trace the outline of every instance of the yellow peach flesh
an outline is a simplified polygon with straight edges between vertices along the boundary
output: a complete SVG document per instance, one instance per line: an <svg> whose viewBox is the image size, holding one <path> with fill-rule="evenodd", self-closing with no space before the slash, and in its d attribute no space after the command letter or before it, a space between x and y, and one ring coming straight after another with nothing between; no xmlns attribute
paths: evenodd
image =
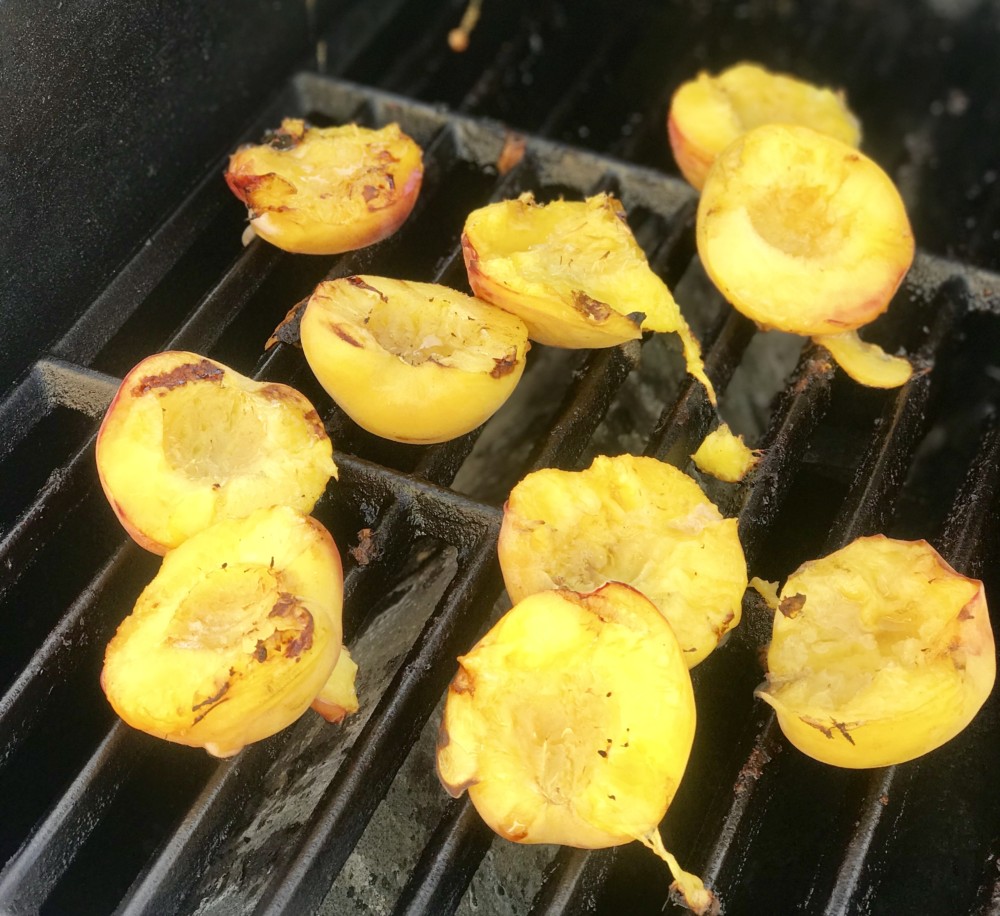
<svg viewBox="0 0 1000 916"><path fill-rule="evenodd" d="M555 843L592 848L616 845L644 836L659 824L681 780L694 734L695 712L689 677L674 636L654 607L636 591L615 583L587 596L561 590L536 594L517 604L471 651L459 659L460 670L449 691L437 757L438 772L446 788L456 796L466 789L486 822L503 837L525 843Z"/></svg>
<svg viewBox="0 0 1000 916"><path fill-rule="evenodd" d="M762 326L811 336L840 333L868 323L885 310L913 260L914 244L905 208L892 182L876 164L845 144L806 128L771 124L748 132L717 158L706 182L698 208L697 235L699 255L710 278L736 308Z"/></svg>
<svg viewBox="0 0 1000 916"><path fill-rule="evenodd" d="M886 388L896 388L906 383L913 375L913 366L908 360L888 354L877 345L863 341L854 330L835 335L827 335L814 338L815 342L826 347L840 367L854 380L869 387Z"/></svg>
<svg viewBox="0 0 1000 916"><path fill-rule="evenodd" d="M958 734L972 719L993 688L996 664L994 642L982 583L956 573L925 541L899 541L880 536L862 538L825 558L804 564L782 587L769 650L767 682L758 689L758 695L775 708L782 731L795 746L816 759L842 767L859 768L897 764L929 752Z"/></svg>
<svg viewBox="0 0 1000 916"><path fill-rule="evenodd" d="M758 462L760 455L745 444L741 436L734 434L726 424L722 423L714 430L708 434L691 457L693 462L699 470L723 481L733 483L741 481L745 476Z"/></svg>
<svg viewBox="0 0 1000 916"><path fill-rule="evenodd" d="M170 741L203 748L217 756L231 756L247 744L277 732L299 717L309 706L333 671L341 646L342 572L339 554L329 534L319 523L286 507L259 510L242 519L225 520L197 534L167 554L156 577L144 591L108 646L100 682L113 708L129 725Z"/></svg>
<svg viewBox="0 0 1000 916"><path fill-rule="evenodd" d="M668 134L676 160L685 178L697 189L702 188L712 163L720 153L746 131L767 124L798 124L828 135L854 147L860 144L860 124L847 107L841 93L818 87L787 75L770 72L757 65L744 63L731 67L715 76L703 72L694 80L682 84L672 98L668 121Z"/></svg>
<svg viewBox="0 0 1000 916"><path fill-rule="evenodd" d="M331 443L316 412L306 398L293 389L276 383L256 382L219 363L187 351L169 351L146 358L127 374L107 411L97 437L96 458L100 480L111 505L128 533L144 547L160 555L222 518L240 517L258 508L284 504L309 513L336 471Z"/></svg>
<svg viewBox="0 0 1000 916"><path fill-rule="evenodd" d="M499 835L519 843L557 843L584 848L601 848L639 840L669 865L678 890L697 913L711 912L718 902L695 875L683 871L663 845L658 828L683 775L694 734L695 710L689 676L672 630L646 598L624 584L610 583L587 595L561 589L532 595L514 606L471 651L459 659L460 669L448 691L437 751L437 773L448 792L456 797L466 790L483 820Z"/></svg>
<svg viewBox="0 0 1000 916"><path fill-rule="evenodd" d="M326 683L311 704L311 708L329 722L337 723L358 711L359 705L356 689L357 666L345 645L341 650L335 666Z"/></svg>
<svg viewBox="0 0 1000 916"><path fill-rule="evenodd" d="M523 373L528 346L526 329L519 319L484 302L439 285L361 276L320 283L310 298L301 322L301 341L308 364L327 392L355 422L376 435L399 441L422 443L445 441L472 430L487 420L507 400Z"/></svg>
<svg viewBox="0 0 1000 916"><path fill-rule="evenodd" d="M690 668L708 656L725 633L739 623L748 574L735 519L724 519L695 482L681 471L653 458L598 456L588 470L576 473L548 468L528 475L513 488L506 504L497 547L507 591L515 602L533 593L561 587L585 592L612 580L629 584L648 597L670 622L681 645L686 663Z"/></svg>
<svg viewBox="0 0 1000 916"><path fill-rule="evenodd" d="M396 231L409 215L419 194L423 174L422 153L418 145L394 123L375 131L352 124L327 128L313 128L299 119L286 119L264 144L243 147L232 155L225 179L232 190L248 207L253 231L266 241L291 252L310 254L334 254L371 245Z"/></svg>
<svg viewBox="0 0 1000 916"><path fill-rule="evenodd" d="M699 344L689 328L666 284L653 272L629 228L621 203L606 193L580 201L557 200L540 206L529 192L514 200L502 201L472 212L466 220L462 243L470 284L476 295L521 317L532 340L552 346L572 348L610 347L641 337L641 331L675 332L680 336L689 372L703 383L713 404L716 394L704 371Z"/></svg>

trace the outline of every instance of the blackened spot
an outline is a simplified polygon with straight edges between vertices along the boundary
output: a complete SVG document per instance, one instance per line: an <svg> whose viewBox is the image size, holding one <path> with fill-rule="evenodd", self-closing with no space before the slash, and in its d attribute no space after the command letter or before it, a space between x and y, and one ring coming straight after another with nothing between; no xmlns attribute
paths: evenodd
<svg viewBox="0 0 1000 916"><path fill-rule="evenodd" d="M227 680L217 692L211 696L191 706L192 712L206 706L210 706L218 702L230 688L231 682Z"/></svg>
<svg viewBox="0 0 1000 916"><path fill-rule="evenodd" d="M165 373L143 377L132 389L132 394L137 397L159 388L170 390L180 387L189 382L207 381L212 382L221 382L224 375L224 369L204 358L197 363L187 363L177 367Z"/></svg>
<svg viewBox="0 0 1000 916"><path fill-rule="evenodd" d="M849 732L845 723L835 722L834 725L836 728L849 743L854 747L855 743Z"/></svg>
<svg viewBox="0 0 1000 916"><path fill-rule="evenodd" d="M258 640L253 656L258 662L263 663L267 657L267 649L263 641Z"/></svg>
<svg viewBox="0 0 1000 916"><path fill-rule="evenodd" d="M296 597L288 593L281 593L277 601L268 615L269 618L278 617L291 621L299 633L291 639L285 647L284 654L285 658L296 658L311 648L313 641L315 626L314 618L309 611L304 608Z"/></svg>
<svg viewBox="0 0 1000 916"><path fill-rule="evenodd" d="M494 359L494 367L490 373L490 377L498 379L511 373L517 367L517 362L516 351L510 351L503 357L499 359Z"/></svg>
<svg viewBox="0 0 1000 916"><path fill-rule="evenodd" d="M833 729L807 717L799 716L800 720L804 722L805 724L818 730L828 739L832 739L833 735Z"/></svg>
<svg viewBox="0 0 1000 916"><path fill-rule="evenodd" d="M600 749L596 752L603 758L607 758L608 754L607 750Z"/></svg>
<svg viewBox="0 0 1000 916"><path fill-rule="evenodd" d="M778 610L787 618L794 618L800 613L806 601L806 596L801 594L797 594L783 599L779 603Z"/></svg>
<svg viewBox="0 0 1000 916"><path fill-rule="evenodd" d="M300 139L280 129L266 132L263 138L263 142L274 149L280 151L286 151L294 148L299 144Z"/></svg>
<svg viewBox="0 0 1000 916"><path fill-rule="evenodd" d="M360 276L350 276L344 279L353 286L375 293L379 297L383 303L388 303L388 297L382 292L366 282Z"/></svg>
<svg viewBox="0 0 1000 916"><path fill-rule="evenodd" d="M363 348L363 345L346 331L341 325L331 322L328 325L335 335L349 344L357 348Z"/></svg>
<svg viewBox="0 0 1000 916"><path fill-rule="evenodd" d="M591 297L581 290L575 290L572 294L573 306L586 317L597 322L603 322L607 320L613 311L608 304L595 299Z"/></svg>
<svg viewBox="0 0 1000 916"><path fill-rule="evenodd" d="M269 350L279 342L301 348L300 333L301 319L310 298L306 297L298 302L291 308L265 344L264 349Z"/></svg>

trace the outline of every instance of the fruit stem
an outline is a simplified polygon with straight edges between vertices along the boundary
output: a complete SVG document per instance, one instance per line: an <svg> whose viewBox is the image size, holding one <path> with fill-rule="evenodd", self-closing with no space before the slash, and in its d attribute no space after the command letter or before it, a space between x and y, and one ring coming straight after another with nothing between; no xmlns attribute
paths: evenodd
<svg viewBox="0 0 1000 916"><path fill-rule="evenodd" d="M658 830L654 830L638 839L667 864L674 878L671 888L672 892L679 894L686 906L699 916L717 916L721 911L719 900L712 891L707 888L699 877L682 869L674 856L665 848Z"/></svg>

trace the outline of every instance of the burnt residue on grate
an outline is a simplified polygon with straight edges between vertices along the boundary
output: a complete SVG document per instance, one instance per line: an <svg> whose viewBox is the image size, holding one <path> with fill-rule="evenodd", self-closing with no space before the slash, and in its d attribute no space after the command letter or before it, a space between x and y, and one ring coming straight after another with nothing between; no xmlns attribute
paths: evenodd
<svg viewBox="0 0 1000 916"><path fill-rule="evenodd" d="M214 168L147 247L117 275L78 323L0 404L7 437L0 453L5 478L27 482L0 502L0 613L12 623L0 653L0 903L13 912L232 913L579 913L660 912L670 884L662 864L638 845L602 852L524 848L492 838L465 800L449 801L429 771L441 697L463 652L505 606L494 550L502 502L513 483L534 467L584 467L595 454L626 451L660 457L691 471L687 456L715 420L701 389L684 374L677 340L658 335L611 350L573 353L535 346L518 392L483 428L446 445L415 447L381 441L359 430L323 393L292 343L262 349L276 325L322 278L369 272L465 286L459 236L469 209L530 190L542 199L611 190L620 196L653 267L669 282L699 338L727 420L765 455L743 486L702 482L727 513L738 518L752 574L781 580L803 560L871 531L931 539L952 561L997 586L997 433L991 419L1000 398L1000 278L922 253L888 315L871 330L881 344L914 353L921 372L897 392L862 390L836 370L823 349L787 335L760 333L718 297L693 254L693 191L661 172L528 135L524 155L511 169L497 167L508 136L503 126L313 74L302 74L269 103L242 139L259 135L281 115L307 115L318 123L400 123L426 149L427 179L414 215L395 236L366 251L332 257L296 258L256 241L241 247L239 212ZM335 441L340 477L315 510L341 546L346 568L345 637L360 668L361 713L337 728L313 716L225 761L153 740L116 722L97 684L105 643L155 570L156 560L126 541L100 492L91 454L99 416L125 370L149 352L168 347L190 348L256 376L297 386L315 403ZM691 765L662 830L686 868L704 872L734 914L767 899L775 912L967 912L994 893L998 808L985 765L1000 733L995 700L964 735L919 763L866 775L828 769L787 748L768 709L753 699L770 620L759 602L747 597L743 624L694 673L700 723ZM482 115L489 82L521 59L538 75L547 66L528 37L493 48L504 66L480 71L482 95L459 107ZM639 5L608 32L600 61L613 58L652 7ZM573 92L543 129L558 134L586 96ZM385 78L402 82L417 58L410 55ZM521 13L490 11L512 28ZM585 85L601 83L597 64L585 72Z"/></svg>

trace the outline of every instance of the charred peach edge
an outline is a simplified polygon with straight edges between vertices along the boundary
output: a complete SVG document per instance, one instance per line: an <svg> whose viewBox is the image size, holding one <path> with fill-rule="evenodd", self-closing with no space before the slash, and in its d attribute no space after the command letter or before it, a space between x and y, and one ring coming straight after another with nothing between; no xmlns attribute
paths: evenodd
<svg viewBox="0 0 1000 916"><path fill-rule="evenodd" d="M528 327L531 339L546 345L573 348L603 348L615 346L630 340L640 339L642 335L641 324L643 316L633 319L616 311L609 306L603 309L572 308L554 297L546 298L522 293L496 281L481 269L479 255L467 234L463 232L461 243L470 284L474 293L481 298L520 317Z"/></svg>
<svg viewBox="0 0 1000 916"><path fill-rule="evenodd" d="M125 435L121 428L127 420L128 405L121 402L140 398L156 388L170 389L191 382L217 382L221 384L227 375L235 379L237 388L249 382L251 395L291 405L312 433L317 442L326 442L332 456L332 446L321 419L307 398L298 390L279 383L258 383L215 361L189 351L164 351L150 355L137 364L126 374L105 412L96 437L96 462L99 481L110 506L126 532L137 544L150 552L161 556L177 545L159 540L141 528L130 516L128 510L117 497L114 488L108 478L107 461L102 459L108 436ZM336 477L336 469L331 460L332 476Z"/></svg>
<svg viewBox="0 0 1000 916"><path fill-rule="evenodd" d="M283 184L290 199L298 193L296 186L275 172L260 173L254 170L253 151L267 144L247 144L232 154L224 177L231 190L247 206L253 231L266 241L292 253L315 254L335 254L369 246L395 233L410 215L420 192L424 172L421 147L395 124L390 124L381 131L394 129L397 135L392 142L399 142L403 156L397 161L403 179L401 187L396 187L397 176L389 173L390 185L395 188L389 203L374 207L366 202L366 209L355 212L349 221L323 222L289 205L269 205L260 199L278 183ZM287 134L293 146L307 140L306 135L315 129L298 119L285 119L276 134ZM362 129L373 134L379 131Z"/></svg>

